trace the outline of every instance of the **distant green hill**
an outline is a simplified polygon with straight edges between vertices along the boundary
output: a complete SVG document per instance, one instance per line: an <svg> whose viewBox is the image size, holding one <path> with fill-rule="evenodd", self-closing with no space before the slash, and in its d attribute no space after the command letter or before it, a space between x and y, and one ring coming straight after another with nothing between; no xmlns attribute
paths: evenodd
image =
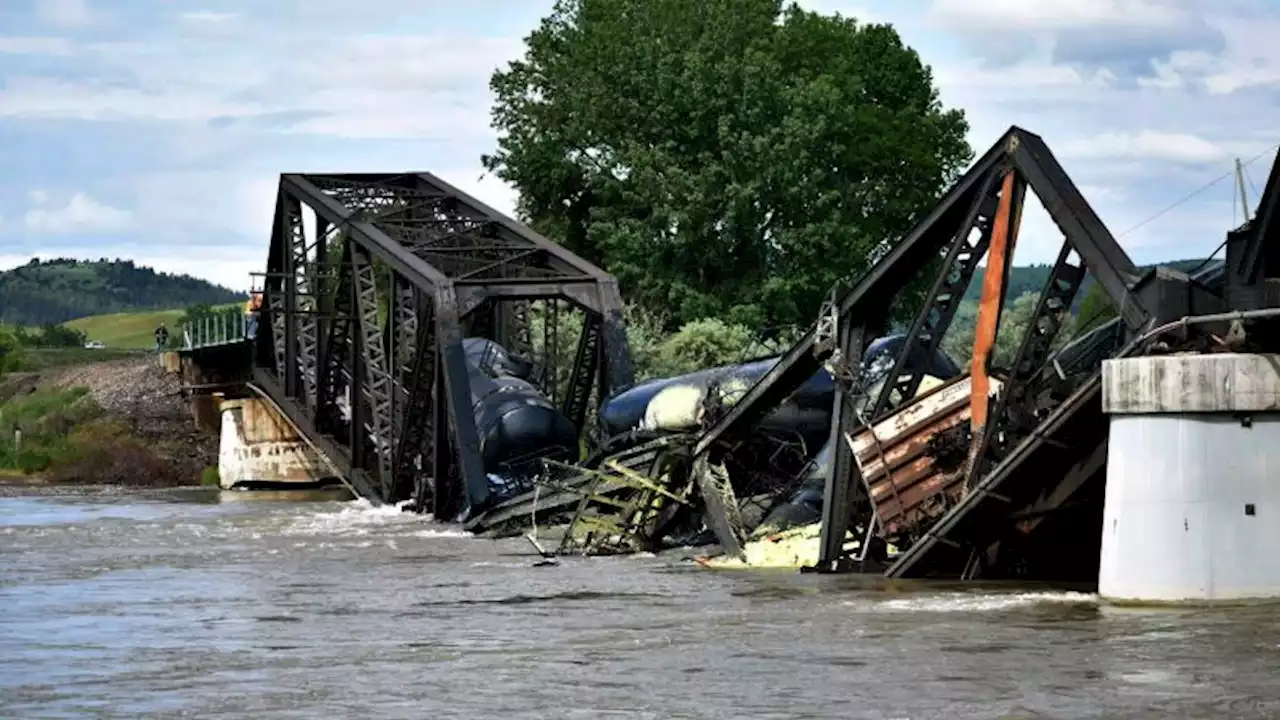
<svg viewBox="0 0 1280 720"><path fill-rule="evenodd" d="M36 326L48 323L60 323L77 318L108 313L130 313L186 307L202 303L214 305L236 302L242 299L242 294L190 276L160 273L129 260L102 260L90 262L69 259L33 260L28 264L0 273L0 324Z"/></svg>
<svg viewBox="0 0 1280 720"><path fill-rule="evenodd" d="M1017 298L1026 293L1038 293L1042 291L1052 269L1050 264L1012 267L1005 297L1005 308L1012 307ZM985 268L980 266L962 299L976 303L980 300L982 281L985 274ZM1184 272L1192 272L1206 263L1203 258L1171 261L1158 264ZM1093 278L1090 274L1085 280L1073 303L1073 312L1078 311L1080 303L1087 294L1094 282ZM1140 267L1144 270L1149 269L1157 264Z"/></svg>

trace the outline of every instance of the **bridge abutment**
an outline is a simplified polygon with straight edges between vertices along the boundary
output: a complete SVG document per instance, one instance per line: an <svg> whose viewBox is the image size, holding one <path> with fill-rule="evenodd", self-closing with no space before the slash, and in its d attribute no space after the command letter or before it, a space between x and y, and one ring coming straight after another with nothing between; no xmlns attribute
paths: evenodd
<svg viewBox="0 0 1280 720"><path fill-rule="evenodd" d="M334 486L343 488L340 480L332 475L318 455L294 430L269 403L259 398L243 398L219 402L220 432L219 472L221 488L229 490L311 490Z"/></svg>

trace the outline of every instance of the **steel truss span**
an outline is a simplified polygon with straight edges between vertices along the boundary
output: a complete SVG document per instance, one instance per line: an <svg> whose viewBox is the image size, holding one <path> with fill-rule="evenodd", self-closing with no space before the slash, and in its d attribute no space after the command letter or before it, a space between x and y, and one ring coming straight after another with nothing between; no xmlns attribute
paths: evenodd
<svg viewBox="0 0 1280 720"><path fill-rule="evenodd" d="M485 394L526 382L570 421L581 442L589 433L591 404L633 381L617 280L594 265L428 173L401 174L284 174L280 179L263 294L263 318L254 345L254 382L278 403L293 423L342 469L357 492L374 503L403 503L444 520L478 512L491 505L493 490L476 408ZM492 362L495 351L526 368L517 380L496 385L475 367ZM474 339L487 339L489 355L474 355Z"/></svg>
<svg viewBox="0 0 1280 720"><path fill-rule="evenodd" d="M1040 137L1014 126L943 196L935 207L842 296L824 310L818 324L697 441L693 453L710 461L822 367L843 387L835 396L832 418L833 455L824 491L820 571L851 569L846 534L859 524L880 534L891 525L898 545L910 547L887 572L893 576L939 575L973 577L1017 561L1011 546L1033 536L1045 518L1066 507L1105 464L1105 423L1094 409L1101 358L1119 350L1119 344L1157 323L1186 316L1196 298L1184 275L1167 271L1140 273L1086 201ZM992 360L1008 272L1028 191L1035 194L1062 235L1061 248L1012 360L997 368ZM934 356L967 288L984 258L987 264L968 389L951 386L947 398L962 390L968 401L942 414L917 395L925 371L909 366L908 358ZM1057 367L1054 341L1088 274L1120 310L1113 337L1098 347L1078 347L1079 367ZM885 333L894 310L904 307L903 288L917 288L923 295L914 316L906 318L907 337L884 384L874 391L858 386L856 369L869 342ZM728 550L740 550L744 535L716 504L707 504L708 522ZM897 433L894 447L878 435L885 429ZM909 499L907 490L931 496ZM857 566L867 568L865 551Z"/></svg>

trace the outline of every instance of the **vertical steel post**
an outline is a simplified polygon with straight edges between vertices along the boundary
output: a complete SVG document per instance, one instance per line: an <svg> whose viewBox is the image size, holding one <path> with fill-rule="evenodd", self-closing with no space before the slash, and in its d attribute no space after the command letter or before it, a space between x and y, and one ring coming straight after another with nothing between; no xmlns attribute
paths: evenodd
<svg viewBox="0 0 1280 720"><path fill-rule="evenodd" d="M284 339L284 367L281 373L286 396L295 398L299 396L299 379L297 349L297 277L292 243L293 233L292 222L295 208L300 215L300 203L298 199L289 194L283 194L280 199L277 221L281 240L281 251L282 271L284 275L283 289Z"/></svg>
<svg viewBox="0 0 1280 720"><path fill-rule="evenodd" d="M825 572L838 572L849 522L851 494L858 470L846 435L858 426L859 422L847 392L837 379L837 390L834 397L830 438L834 444L832 462L825 480L818 569ZM837 332L841 356L856 368L862 357L866 332L866 325L841 316Z"/></svg>

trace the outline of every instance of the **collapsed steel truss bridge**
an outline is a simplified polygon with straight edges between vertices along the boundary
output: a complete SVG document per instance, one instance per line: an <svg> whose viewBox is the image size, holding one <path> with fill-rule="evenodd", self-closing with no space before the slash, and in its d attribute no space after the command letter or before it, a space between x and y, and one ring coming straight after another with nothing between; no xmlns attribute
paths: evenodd
<svg viewBox="0 0 1280 720"><path fill-rule="evenodd" d="M1227 258L1211 282L1163 267L1142 272L1126 255L1040 138L1014 126L846 293L823 309L815 327L734 402L706 413L706 424L684 435L642 439L593 437L591 413L633 378L616 281L604 271L429 174L282 175L265 278L263 325L253 344L253 381L366 499L391 504L413 499L415 508L449 520L467 508L470 529L509 528L531 517L564 517L565 508L622 507L628 532L660 533L658 494L699 511L725 552L740 555L749 537L734 490L751 492L726 472L725 457L743 447L756 425L823 368L836 380L829 435L833 454L825 472L818 571L867 570L868 542L852 557L846 539L856 528L891 539L905 550L882 570L892 576L1024 576L1027 561L1060 564L1090 552L1080 538L1092 536L1105 466L1107 427L1099 399L1101 361L1163 336L1151 330L1189 316L1280 305L1276 235L1280 230L1280 163L1274 166L1255 219L1227 236ZM602 441L590 462L573 467L578 448L563 469L582 471L576 484L564 484L531 502L526 493L494 502L478 433L464 338L489 338L541 368L539 387L575 426L582 442ZM1009 269L1028 192L1036 195L1063 237L1061 247L1013 357L994 359ZM936 353L985 258L973 360L964 376L924 391L925 370L909 358ZM1064 348L1059 333L1088 276L1112 302L1118 317ZM583 318L568 374L548 366L556 323L545 311L537 333L531 304L573 307ZM860 386L857 366L867 346L896 320L906 336L883 383L875 390ZM613 466L608 499L577 488L600 485L597 469ZM904 288L926 289L911 317L901 318ZM1200 337L1226 332L1211 324Z"/></svg>
<svg viewBox="0 0 1280 720"><path fill-rule="evenodd" d="M462 508L483 509L489 502L490 489L481 458L463 337L479 336L497 340L515 355L531 356L540 339L532 336L529 304L537 300L581 311L585 316L561 409L583 433L592 396L602 397L631 382L633 373L623 325L621 298L614 278L580 257L428 173L399 174L282 174L263 288L263 322L254 344L254 382L281 407L295 426L343 471L359 494L375 502L397 503L412 499L415 507L443 519L455 517Z"/></svg>

